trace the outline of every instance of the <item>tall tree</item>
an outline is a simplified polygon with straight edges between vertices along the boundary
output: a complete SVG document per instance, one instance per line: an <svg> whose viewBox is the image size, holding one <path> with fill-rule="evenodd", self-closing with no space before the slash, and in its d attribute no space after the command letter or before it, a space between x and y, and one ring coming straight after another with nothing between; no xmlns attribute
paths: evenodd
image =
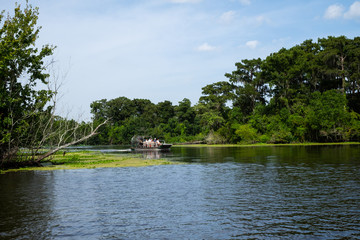
<svg viewBox="0 0 360 240"><path fill-rule="evenodd" d="M227 113L227 109L226 105L227 101L232 100L234 95L233 92L234 87L231 83L224 81L220 81L222 82L217 82L213 84L210 84L202 88L202 92L203 96L200 97L200 102L208 106L209 110L210 109L224 118L226 118Z"/></svg>
<svg viewBox="0 0 360 240"><path fill-rule="evenodd" d="M349 59L349 93L353 94L357 93L360 94L360 37L355 37L351 44L348 48L349 54L348 53Z"/></svg>
<svg viewBox="0 0 360 240"><path fill-rule="evenodd" d="M354 110L358 113L360 113L360 37L355 37L353 41L352 40L351 45L349 48L349 68L348 91L347 95L350 109Z"/></svg>
<svg viewBox="0 0 360 240"><path fill-rule="evenodd" d="M0 77L1 81L0 86L0 159L3 161L13 158L19 147L24 147L24 138L28 133L28 126L31 121L39 117L46 105L52 95L52 91L42 90L36 90L36 85L41 84L46 84L48 75L45 71L46 64L44 62L46 57L52 55L54 48L48 45L44 46L39 49L35 46L35 42L39 35L40 27L36 26L38 18L38 8L34 8L27 4L23 10L17 3L12 17L9 13L6 17L3 11L0 15L0 21L1 25L0 34Z"/></svg>
<svg viewBox="0 0 360 240"><path fill-rule="evenodd" d="M349 51L351 48L351 40L344 36L336 37L329 36L328 38L324 38L318 39L319 44L322 49L320 56L324 64L323 73L326 78L324 79L328 80L328 84L331 84L329 88L340 88L343 93L345 93L347 85L346 80L349 76L349 67L347 62L349 55Z"/></svg>
<svg viewBox="0 0 360 240"><path fill-rule="evenodd" d="M172 119L175 115L175 111L174 107L170 101L162 101L164 102L159 102L156 106L158 119L158 123L164 123L164 124L168 122L171 117Z"/></svg>
<svg viewBox="0 0 360 240"><path fill-rule="evenodd" d="M53 54L54 47L47 45L37 48L35 43L39 35L40 27L36 26L38 18L38 8L34 8L27 3L23 10L20 5L15 4L14 14L5 16L4 11L0 15L0 21L1 25L0 32L0 151L0 168L11 167L20 164L38 164L41 160L66 147L86 140L97 134L97 129L107 122L102 122L96 127L91 124L79 123L72 120L63 119L55 115L57 87L51 91L48 77L46 59ZM45 144L52 144L55 146L39 157L39 150ZM19 148L27 148L31 154L19 152ZM20 163L16 162L21 158L27 161Z"/></svg>
<svg viewBox="0 0 360 240"><path fill-rule="evenodd" d="M189 123L193 123L195 118L195 112L192 106L191 107L191 102L189 99L185 98L183 100L179 102L179 104L176 108L176 115L178 118L180 123L181 122L188 121Z"/></svg>
<svg viewBox="0 0 360 240"><path fill-rule="evenodd" d="M234 107L239 107L244 115L249 115L254 109L256 104L260 103L264 104L268 88L261 75L261 70L262 60L259 58L249 60L245 59L235 64L237 69L230 74L228 73L224 75L229 79L229 81L232 85L234 91L232 97Z"/></svg>

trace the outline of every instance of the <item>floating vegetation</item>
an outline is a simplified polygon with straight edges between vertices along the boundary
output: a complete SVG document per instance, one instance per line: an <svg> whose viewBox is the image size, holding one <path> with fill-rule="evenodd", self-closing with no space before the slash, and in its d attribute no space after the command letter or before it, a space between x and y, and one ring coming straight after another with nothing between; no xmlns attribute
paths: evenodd
<svg viewBox="0 0 360 240"><path fill-rule="evenodd" d="M179 162L175 162L169 161L165 159L143 159L141 155L135 154L124 155L114 154L106 154L96 151L81 151L79 152L66 152L64 155L64 152L59 152L50 158L46 159L41 163L43 167L28 167L16 169L11 169L3 171L0 173L19 171L39 170L42 171L54 170L75 169L107 168L118 167L139 167L159 165L180 164Z"/></svg>

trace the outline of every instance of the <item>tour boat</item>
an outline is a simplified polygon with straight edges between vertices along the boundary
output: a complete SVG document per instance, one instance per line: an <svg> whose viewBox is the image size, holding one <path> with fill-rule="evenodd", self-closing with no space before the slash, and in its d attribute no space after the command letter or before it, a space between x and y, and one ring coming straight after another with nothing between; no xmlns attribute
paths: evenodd
<svg viewBox="0 0 360 240"><path fill-rule="evenodd" d="M163 141L155 140L157 139L148 138L141 136L133 136L131 140L131 150L136 151L169 151L172 145L173 144L168 144Z"/></svg>

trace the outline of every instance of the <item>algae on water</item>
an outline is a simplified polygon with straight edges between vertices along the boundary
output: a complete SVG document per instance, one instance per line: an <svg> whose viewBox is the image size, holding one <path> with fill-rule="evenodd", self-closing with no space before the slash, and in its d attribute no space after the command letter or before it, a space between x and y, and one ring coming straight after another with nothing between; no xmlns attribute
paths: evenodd
<svg viewBox="0 0 360 240"><path fill-rule="evenodd" d="M68 152L67 151L65 155L64 152L60 152L47 159L42 163L43 167L29 167L17 169L10 169L1 172L3 173L17 171L27 171L38 170L42 171L68 169L83 169L100 168L123 167L139 167L159 165L180 164L179 162L175 162L169 161L165 159L148 159L144 160L140 155L132 154L128 155L106 154L96 151L81 151L79 152Z"/></svg>

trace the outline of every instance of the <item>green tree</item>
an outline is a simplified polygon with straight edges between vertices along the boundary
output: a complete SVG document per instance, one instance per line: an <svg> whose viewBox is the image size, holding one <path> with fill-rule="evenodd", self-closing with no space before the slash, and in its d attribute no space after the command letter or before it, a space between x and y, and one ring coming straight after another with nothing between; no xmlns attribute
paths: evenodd
<svg viewBox="0 0 360 240"><path fill-rule="evenodd" d="M141 115L142 110L140 106L137 110L136 107L133 101L125 97L119 97L108 101L107 104L108 111L108 115L107 117L112 121L110 122L120 124L125 120L139 111Z"/></svg>
<svg viewBox="0 0 360 240"><path fill-rule="evenodd" d="M237 69L230 74L226 72L225 76L230 79L229 80L233 88L233 93L231 97L233 101L233 106L240 108L244 116L250 115L254 109L257 103L265 104L266 100L265 99L268 91L268 87L263 78L261 74L261 70L262 60L259 58L250 60L245 59L235 64Z"/></svg>
<svg viewBox="0 0 360 240"><path fill-rule="evenodd" d="M342 141L347 140L346 132L350 126L349 125L351 118L351 116L347 109L347 101L345 96L338 90L330 90L322 93L318 92L314 92L311 100L309 105L309 109L307 113L307 122L311 131L312 136L312 140L319 141Z"/></svg>
<svg viewBox="0 0 360 240"><path fill-rule="evenodd" d="M297 94L302 93L305 73L303 57L304 51L298 46L288 49L283 48L279 52L272 54L265 59L263 66L263 75L269 83L271 88L271 94L275 101L277 108L285 107L290 108L292 99L296 98Z"/></svg>
<svg viewBox="0 0 360 240"><path fill-rule="evenodd" d="M16 4L13 17L9 13L6 17L4 11L0 14L0 21L1 25L0 34L0 77L1 81L0 86L0 158L2 162L14 158L19 147L27 147L26 138L28 134L29 125L40 121L37 119L44 113L46 104L50 99L52 92L45 90L36 90L37 84L46 84L48 76L45 72L45 65L44 61L46 57L52 55L54 48L47 45L40 48L35 47L35 43L39 35L40 27L36 26L38 18L38 8L34 8L27 4L23 10L21 6Z"/></svg>
<svg viewBox="0 0 360 240"><path fill-rule="evenodd" d="M174 117L175 115L175 109L171 102L169 101L162 101L164 102L159 102L156 106L157 118L157 122L160 123L166 123L170 120L169 119Z"/></svg>
<svg viewBox="0 0 360 240"><path fill-rule="evenodd" d="M189 99L185 98L181 101L180 100L178 107L177 105L175 109L176 113L177 118L178 116L179 122L184 122L186 119L189 123L193 123L195 118L195 112L192 106L191 107L191 102Z"/></svg>
<svg viewBox="0 0 360 240"><path fill-rule="evenodd" d="M90 104L91 112L93 115L93 120L96 121L101 121L105 119L109 118L108 107L107 101L106 99L102 99L102 100L95 101Z"/></svg>
<svg viewBox="0 0 360 240"><path fill-rule="evenodd" d="M224 125L226 121L225 120L220 113L213 109L207 104L205 104L201 102L200 102L195 106L196 112L196 116L198 120L201 127L202 131L205 135L210 133L208 132L215 132L221 128Z"/></svg>
<svg viewBox="0 0 360 240"><path fill-rule="evenodd" d="M360 37L355 37L353 41L352 40L351 45L349 48L349 53L348 58L349 66L348 87L347 96L349 108L354 111L358 113L360 113Z"/></svg>
<svg viewBox="0 0 360 240"><path fill-rule="evenodd" d="M349 77L349 67L347 61L349 57L349 51L351 48L351 43L352 41L344 36L336 37L329 36L328 38L324 38L318 39L319 45L323 48L319 56L324 64L322 73L324 74L324 79L329 86L325 90L336 89L341 89L342 92L345 93L347 85L346 79Z"/></svg>
<svg viewBox="0 0 360 240"><path fill-rule="evenodd" d="M203 96L200 97L200 102L205 104L206 105L213 111L218 113L221 117L226 118L228 113L228 109L226 106L227 101L231 100L233 97L233 89L234 89L233 85L228 82L224 81L223 81L212 84L210 84L202 88L202 92Z"/></svg>

